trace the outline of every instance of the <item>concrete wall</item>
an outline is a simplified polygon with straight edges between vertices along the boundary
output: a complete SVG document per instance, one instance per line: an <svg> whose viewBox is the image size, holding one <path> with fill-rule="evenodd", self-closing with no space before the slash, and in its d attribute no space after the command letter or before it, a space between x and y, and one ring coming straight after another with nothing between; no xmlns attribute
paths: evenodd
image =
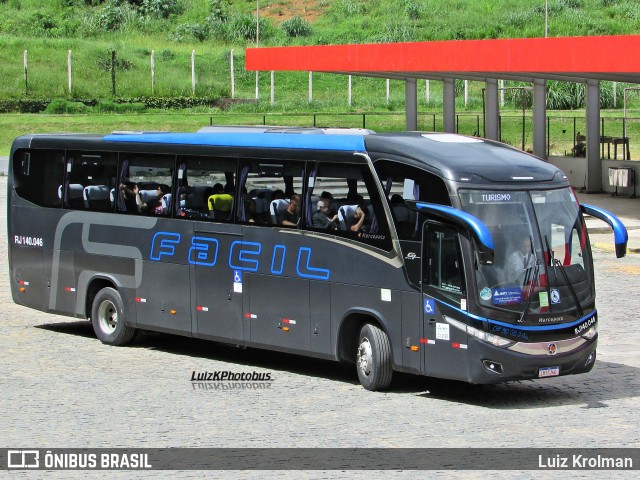
<svg viewBox="0 0 640 480"><path fill-rule="evenodd" d="M587 159L583 157L574 157L554 156L548 158L548 162L564 171L575 190L578 191L584 187L586 182L587 166ZM632 168L635 172L636 191L640 192L640 162L634 161L611 160L601 159L602 185L602 191L612 193L615 191L615 187L609 185L608 176L608 171L609 167L617 167ZM626 188L618 187L618 194L627 195L633 194L633 187Z"/></svg>

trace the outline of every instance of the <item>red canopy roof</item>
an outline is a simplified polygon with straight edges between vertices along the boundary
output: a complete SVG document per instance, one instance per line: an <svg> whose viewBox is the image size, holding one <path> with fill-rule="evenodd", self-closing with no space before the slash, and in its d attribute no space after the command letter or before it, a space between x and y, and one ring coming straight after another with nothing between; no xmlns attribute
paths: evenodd
<svg viewBox="0 0 640 480"><path fill-rule="evenodd" d="M518 79L527 80L538 78L578 81L594 79L640 83L640 35L615 36L503 39L420 42L408 43L251 48L246 51L246 70L277 71L310 71L340 73L391 78L439 78L450 77L482 80L488 78Z"/></svg>

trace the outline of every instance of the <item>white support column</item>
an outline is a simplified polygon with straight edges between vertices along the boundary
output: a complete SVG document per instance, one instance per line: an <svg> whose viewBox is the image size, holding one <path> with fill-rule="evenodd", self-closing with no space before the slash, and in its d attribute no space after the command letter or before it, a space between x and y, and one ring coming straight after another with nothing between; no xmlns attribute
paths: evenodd
<svg viewBox="0 0 640 480"><path fill-rule="evenodd" d="M310 104L313 100L313 75L311 71L309 71L309 75L308 94L308 101Z"/></svg>
<svg viewBox="0 0 640 480"><path fill-rule="evenodd" d="M153 48L151 51L150 61L151 77L151 90L153 96L155 93L155 56Z"/></svg>
<svg viewBox="0 0 640 480"><path fill-rule="evenodd" d="M274 77L274 73L273 69L270 73L270 99L271 105L275 105L275 94Z"/></svg>
<svg viewBox="0 0 640 480"><path fill-rule="evenodd" d="M587 140L586 151L587 165L587 177L586 188L588 193L593 193L602 191L602 178L600 152L600 93L599 89L600 85L598 80L587 80L586 89L586 132Z"/></svg>
<svg viewBox="0 0 640 480"><path fill-rule="evenodd" d="M464 80L464 104L466 108L468 106L469 92L469 84L468 80Z"/></svg>
<svg viewBox="0 0 640 480"><path fill-rule="evenodd" d="M386 103L389 104L390 102L390 79L386 79Z"/></svg>
<svg viewBox="0 0 640 480"><path fill-rule="evenodd" d="M427 105L431 104L430 103L430 80L426 80L425 89L425 100Z"/></svg>
<svg viewBox="0 0 640 480"><path fill-rule="evenodd" d="M455 79L451 78L445 78L443 81L443 123L444 131L448 133L455 133Z"/></svg>
<svg viewBox="0 0 640 480"><path fill-rule="evenodd" d="M484 135L489 139L496 140L500 140L499 129L499 116L498 93L498 81L495 79L486 79L485 96L485 111L484 122L485 130Z"/></svg>
<svg viewBox="0 0 640 480"><path fill-rule="evenodd" d="M195 96L195 87L196 83L195 70L195 50L192 50L191 59L191 75L192 91L192 95Z"/></svg>
<svg viewBox="0 0 640 480"><path fill-rule="evenodd" d="M349 75L348 78L348 105L351 106L352 104L352 75Z"/></svg>
<svg viewBox="0 0 640 480"><path fill-rule="evenodd" d="M406 131L414 131L418 129L417 124L417 81L413 78L407 78L405 81L405 94L406 116Z"/></svg>
<svg viewBox="0 0 640 480"><path fill-rule="evenodd" d="M499 82L500 86L500 107L504 107L505 103L505 93L504 95L505 89L504 91L505 86L505 82L502 78Z"/></svg>
<svg viewBox="0 0 640 480"><path fill-rule="evenodd" d="M68 57L67 61L68 65L68 91L69 95L71 95L72 89L72 50L68 50Z"/></svg>
<svg viewBox="0 0 640 480"><path fill-rule="evenodd" d="M231 87L231 98L234 99L235 97L235 81L234 60L234 51L235 50L231 49L230 56L230 65Z"/></svg>
<svg viewBox="0 0 640 480"><path fill-rule="evenodd" d="M533 154L547 160L546 122L546 81L541 79L535 79L533 83Z"/></svg>

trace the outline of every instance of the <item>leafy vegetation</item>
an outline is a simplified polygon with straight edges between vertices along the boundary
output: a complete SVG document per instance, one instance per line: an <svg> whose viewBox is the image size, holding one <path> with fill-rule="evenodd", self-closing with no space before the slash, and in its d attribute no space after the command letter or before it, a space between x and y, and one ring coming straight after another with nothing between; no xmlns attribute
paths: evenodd
<svg viewBox="0 0 640 480"><path fill-rule="evenodd" d="M64 98L69 101L81 99L134 101L147 98L194 97L212 100L231 96L231 49L234 53L235 98L248 99L255 97L255 73L244 71L244 48L258 45L319 45L343 43L387 42L544 36L546 2L538 0L261 0L258 26L256 22L257 0L52 0L0 0L0 63L3 68L3 81L0 85L0 99L15 100ZM303 72L278 73L276 77L275 106L269 102L270 76L260 73L258 83L261 101L230 106L234 111L253 112L299 110L394 110L403 108L403 85L399 82L391 82L391 96L387 102L385 79L354 78L352 106L346 103L346 80L343 76L314 74L313 101L308 102L308 75ZM640 2L632 0L549 0L549 34L553 36L637 33L640 29ZM550 82L548 106L552 108L583 108L583 86ZM422 108L438 108L441 84L432 81L428 102L425 82L418 82ZM468 101L461 108L478 109L482 104L482 84L471 82ZM603 81L603 107L614 107L613 86ZM68 88L67 58L69 49L72 53L72 89ZM195 92L191 82L191 52L195 51L196 75ZM522 104L520 98L507 94L507 101L516 107ZM13 102L11 108L33 108L34 103ZM28 53L28 77L24 75L23 58L25 49ZM150 67L152 49L155 63L154 82L152 86ZM115 72L112 71L111 51L116 51ZM111 73L115 74L115 96Z"/></svg>

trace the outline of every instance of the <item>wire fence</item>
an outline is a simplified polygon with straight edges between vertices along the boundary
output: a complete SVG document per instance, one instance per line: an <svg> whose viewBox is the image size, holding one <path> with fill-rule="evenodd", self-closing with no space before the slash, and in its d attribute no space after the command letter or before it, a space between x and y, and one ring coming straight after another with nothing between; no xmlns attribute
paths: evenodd
<svg viewBox="0 0 640 480"><path fill-rule="evenodd" d="M405 112L367 112L363 113L269 113L262 114L246 113L223 113L210 116L210 125L250 125L283 126L357 128L369 129L380 132L405 130ZM602 117L600 130L601 158L640 159L640 118ZM575 116L548 116L546 128L547 156L583 156L586 139L586 118ZM499 140L505 143L525 151L533 151L533 118L529 115L499 115ZM481 114L464 114L456 114L456 133L481 137L485 136L484 119ZM429 131L444 131L442 113L426 112L418 112L418 130Z"/></svg>

